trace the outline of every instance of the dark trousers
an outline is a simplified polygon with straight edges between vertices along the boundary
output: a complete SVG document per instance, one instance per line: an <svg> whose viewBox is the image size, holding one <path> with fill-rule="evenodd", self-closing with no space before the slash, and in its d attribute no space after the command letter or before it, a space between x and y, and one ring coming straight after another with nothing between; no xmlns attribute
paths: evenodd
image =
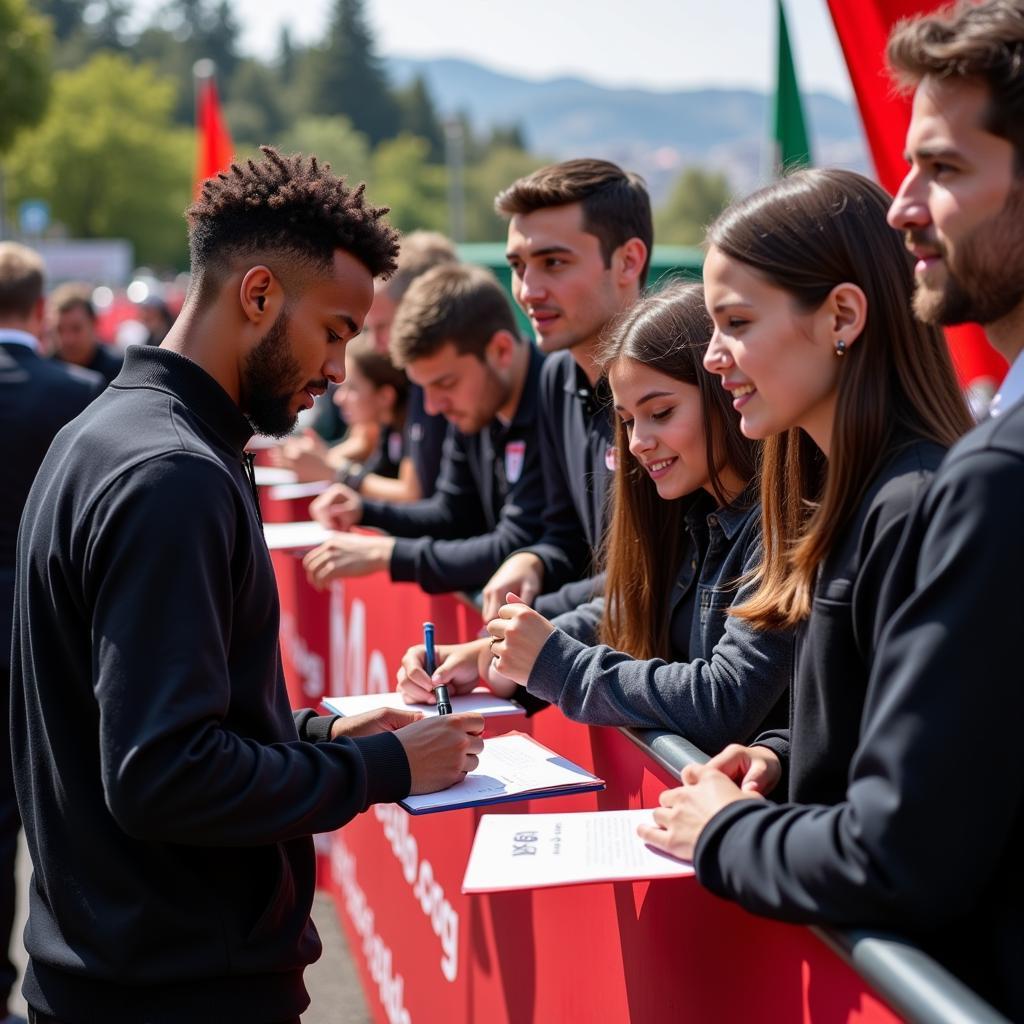
<svg viewBox="0 0 1024 1024"><path fill-rule="evenodd" d="M15 915L15 864L18 835L21 825L14 789L9 727L0 729L0 801L0 948L0 1009L5 1008L17 978L17 971L10 957L10 947ZM4 664L0 669L0 699L5 712L9 705L10 669Z"/></svg>

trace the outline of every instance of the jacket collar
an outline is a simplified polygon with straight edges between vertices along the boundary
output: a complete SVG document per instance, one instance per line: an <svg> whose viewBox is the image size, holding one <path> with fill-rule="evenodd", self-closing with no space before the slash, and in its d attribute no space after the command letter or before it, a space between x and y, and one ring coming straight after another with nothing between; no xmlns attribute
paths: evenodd
<svg viewBox="0 0 1024 1024"><path fill-rule="evenodd" d="M22 346L39 355L40 348L38 339L33 335L27 332L10 328L0 328L0 344Z"/></svg>
<svg viewBox="0 0 1024 1024"><path fill-rule="evenodd" d="M117 389L146 389L160 391L179 399L240 455L253 434L252 426L238 406L217 382L195 362L172 350L159 347L134 345L127 350L123 368L110 386Z"/></svg>
<svg viewBox="0 0 1024 1024"><path fill-rule="evenodd" d="M758 482L755 478L747 485L734 502L727 506L715 507L715 499L703 490L693 496L685 515L685 520L692 530L700 521L706 521L709 527L720 529L728 541L732 541L753 514L758 514Z"/></svg>

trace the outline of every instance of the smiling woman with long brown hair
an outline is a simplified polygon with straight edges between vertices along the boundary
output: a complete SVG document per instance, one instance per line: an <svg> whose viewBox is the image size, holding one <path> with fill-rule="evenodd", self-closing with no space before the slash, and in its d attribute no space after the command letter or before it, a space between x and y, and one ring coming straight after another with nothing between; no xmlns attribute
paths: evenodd
<svg viewBox="0 0 1024 1024"><path fill-rule="evenodd" d="M716 328L704 362L731 396L746 437L765 439L762 474L764 554L753 575L754 593L731 612L758 629L797 628L797 643L789 728L763 734L749 747L729 748L711 763L721 770L716 793L698 810L686 786L662 795L661 828L644 831L647 840L686 857L693 855L692 835L729 803L785 785L793 803L835 805L845 798L850 763L857 746L875 641L885 624L879 617L883 585L907 518L950 445L971 426L941 331L916 320L912 314L913 260L886 219L890 198L881 187L850 171L801 171L735 204L711 227L704 271L707 304ZM767 847L749 855L751 865L773 855Z"/></svg>

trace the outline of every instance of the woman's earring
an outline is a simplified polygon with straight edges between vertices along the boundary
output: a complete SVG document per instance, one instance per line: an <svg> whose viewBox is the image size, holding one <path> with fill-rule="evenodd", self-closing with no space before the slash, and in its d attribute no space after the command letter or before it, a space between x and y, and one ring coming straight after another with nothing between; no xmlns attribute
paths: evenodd
<svg viewBox="0 0 1024 1024"><path fill-rule="evenodd" d="M844 340L840 338L835 342L835 356L840 357L844 356L846 351L846 344Z"/></svg>

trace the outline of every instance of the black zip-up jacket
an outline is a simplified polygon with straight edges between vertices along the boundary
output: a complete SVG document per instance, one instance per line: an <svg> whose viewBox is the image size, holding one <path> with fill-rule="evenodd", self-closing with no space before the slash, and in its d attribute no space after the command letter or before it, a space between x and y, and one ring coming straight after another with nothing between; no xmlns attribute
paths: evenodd
<svg viewBox="0 0 1024 1024"><path fill-rule="evenodd" d="M427 593L480 589L503 561L516 549L532 542L540 535L544 498L537 405L544 355L530 342L530 358L523 390L514 418L506 428L498 419L476 434L464 434L450 426L436 490L430 499L401 505L365 500L361 525L379 528L397 538L389 565L393 581L417 582Z"/></svg>
<svg viewBox="0 0 1024 1024"><path fill-rule="evenodd" d="M954 446L910 517L892 567L880 591L866 699L844 792L832 805L767 807L734 803L715 816L700 838L695 859L700 879L716 892L734 897L750 909L793 921L882 928L906 934L947 965L1013 1020L1024 1021L1024 778L1020 763L1020 724L1024 719L1024 681L1021 667L1024 477L1024 402L1018 402L999 417L984 422Z"/></svg>
<svg viewBox="0 0 1024 1024"><path fill-rule="evenodd" d="M448 424L442 415L427 414L424 404L423 389L409 382L405 431L405 445L406 453L413 463L424 499L431 497L435 491L440 471L444 440L447 434Z"/></svg>
<svg viewBox="0 0 1024 1024"><path fill-rule="evenodd" d="M311 834L337 828L374 802L398 800L410 790L409 765L393 733L349 741L326 739L330 720L303 713L294 718L288 706L278 647L278 602L274 576L241 454L252 430L234 402L198 365L168 350L136 346L112 386L54 440L30 493L19 539L11 692L11 731L17 793L34 870L25 940L30 959L23 990L34 1008L64 1020L164 1024L231 1021L272 1022L295 1017L309 1004L301 973L321 952L309 915L316 877Z"/></svg>
<svg viewBox="0 0 1024 1024"><path fill-rule="evenodd" d="M755 742L775 750L786 772L782 781L790 801L802 803L835 803L843 798L849 767L856 745L874 649L873 631L884 580L911 508L942 461L945 450L931 441L907 440L896 443L894 451L868 488L856 512L818 574L810 616L797 631L793 688L790 692L790 728L762 734Z"/></svg>
<svg viewBox="0 0 1024 1024"><path fill-rule="evenodd" d="M540 434L542 447L545 500L542 537L525 548L540 558L544 565L544 593L534 606L550 619L592 599L603 591L603 576L590 581L595 553L600 549L607 523L609 494L614 462L614 432L609 391L603 379L593 388L568 350L549 356L540 382ZM574 585L559 593L560 588L575 581Z"/></svg>

